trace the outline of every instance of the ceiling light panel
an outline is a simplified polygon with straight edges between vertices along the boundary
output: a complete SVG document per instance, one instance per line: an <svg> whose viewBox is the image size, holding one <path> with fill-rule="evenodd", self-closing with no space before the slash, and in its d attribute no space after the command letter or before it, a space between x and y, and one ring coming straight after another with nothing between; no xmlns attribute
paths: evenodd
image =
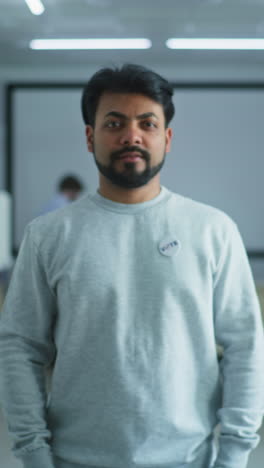
<svg viewBox="0 0 264 468"><path fill-rule="evenodd" d="M26 3L32 14L37 15L41 15L45 10L43 3L42 4L41 0L25 0Z"/></svg>
<svg viewBox="0 0 264 468"><path fill-rule="evenodd" d="M264 39L246 38L237 39L221 38L171 38L166 41L166 46L171 49L188 50L241 50L264 50Z"/></svg>
<svg viewBox="0 0 264 468"><path fill-rule="evenodd" d="M127 38L115 39L110 38L108 39L38 39L30 41L30 48L37 50L81 50L94 49L92 50L105 49L149 49L152 45L149 39L142 38L126 39Z"/></svg>

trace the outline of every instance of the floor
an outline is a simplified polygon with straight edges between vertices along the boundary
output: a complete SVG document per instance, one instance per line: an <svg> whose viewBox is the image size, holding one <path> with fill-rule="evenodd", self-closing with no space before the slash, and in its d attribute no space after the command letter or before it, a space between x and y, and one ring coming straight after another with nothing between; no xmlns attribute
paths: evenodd
<svg viewBox="0 0 264 468"><path fill-rule="evenodd" d="M11 451L11 443L10 439L8 435L6 423L3 417L2 411L0 407L0 459L2 468L22 468L22 463L14 457ZM249 461L247 468L263 468L264 452L264 422L259 433L262 439L257 448L251 453Z"/></svg>

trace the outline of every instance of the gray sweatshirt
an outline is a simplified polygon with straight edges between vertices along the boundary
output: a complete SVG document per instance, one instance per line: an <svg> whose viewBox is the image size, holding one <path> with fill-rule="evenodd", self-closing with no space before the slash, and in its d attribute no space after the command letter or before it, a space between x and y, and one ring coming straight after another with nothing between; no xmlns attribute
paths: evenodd
<svg viewBox="0 0 264 468"><path fill-rule="evenodd" d="M225 212L175 193L161 186L161 194L149 201L136 204L123 204L106 199L97 191L61 209L36 218L27 225L6 298L0 322L0 363L1 401L12 439L14 455L23 461L25 468L86 468L90 467L129 468L210 468L245 468L250 451L256 447L260 437L255 433L261 425L264 406L264 340L260 308L244 245L235 222ZM217 453L213 437L214 428L219 422L221 431ZM48 366L52 369L51 385L48 391L46 377ZM223 347L223 358L218 362L216 345Z"/></svg>

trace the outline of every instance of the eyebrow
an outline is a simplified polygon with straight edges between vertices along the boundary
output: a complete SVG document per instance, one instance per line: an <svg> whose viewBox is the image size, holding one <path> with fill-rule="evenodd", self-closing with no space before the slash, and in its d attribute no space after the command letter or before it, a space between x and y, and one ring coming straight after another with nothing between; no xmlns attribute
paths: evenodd
<svg viewBox="0 0 264 468"><path fill-rule="evenodd" d="M117 111L110 111L105 115L105 119L106 118L110 116L113 116L119 118L126 119L124 120L129 120L129 118L124 114ZM158 121L158 117L155 113L151 112L146 112L148 113L144 113L137 116L136 117L137 120L144 119L151 117L155 117Z"/></svg>

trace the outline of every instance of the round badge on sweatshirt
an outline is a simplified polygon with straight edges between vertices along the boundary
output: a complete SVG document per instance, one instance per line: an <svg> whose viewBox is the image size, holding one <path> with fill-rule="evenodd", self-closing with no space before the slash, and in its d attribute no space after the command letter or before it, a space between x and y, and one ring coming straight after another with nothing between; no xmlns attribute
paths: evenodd
<svg viewBox="0 0 264 468"><path fill-rule="evenodd" d="M167 237L159 243L159 249L160 253L166 256L172 256L178 254L178 253L180 249L180 244L179 240L178 240L173 237Z"/></svg>

